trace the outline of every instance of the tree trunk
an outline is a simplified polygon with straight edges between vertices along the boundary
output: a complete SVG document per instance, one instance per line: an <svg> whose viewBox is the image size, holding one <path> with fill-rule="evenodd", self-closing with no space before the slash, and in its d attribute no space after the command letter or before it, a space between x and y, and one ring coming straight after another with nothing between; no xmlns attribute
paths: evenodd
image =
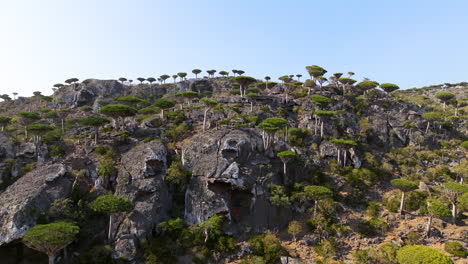
<svg viewBox="0 0 468 264"><path fill-rule="evenodd" d="M110 214L109 219L109 223L108 238L108 242L111 243L112 241L112 214Z"/></svg>
<svg viewBox="0 0 468 264"><path fill-rule="evenodd" d="M427 226L426 224L425 237L427 237L427 239L430 235L430 230L432 223L432 215L430 215L428 219Z"/></svg>
<svg viewBox="0 0 468 264"><path fill-rule="evenodd" d="M313 218L315 218L316 213L318 205L318 200L316 199L315 198L314 205Z"/></svg>
<svg viewBox="0 0 468 264"><path fill-rule="evenodd" d="M99 144L98 143L99 129L99 128L97 125L95 128L95 145Z"/></svg>
<svg viewBox="0 0 468 264"><path fill-rule="evenodd" d="M338 153L337 158L338 166L341 166L340 157L340 153L341 155L340 150L338 147Z"/></svg>
<svg viewBox="0 0 468 264"><path fill-rule="evenodd" d="M347 162L347 150L344 150L343 165L343 167L345 167Z"/></svg>
<svg viewBox="0 0 468 264"><path fill-rule="evenodd" d="M320 132L321 131L320 136L322 139L323 135L324 127L324 123L325 122L321 121L321 128Z"/></svg>
<svg viewBox="0 0 468 264"><path fill-rule="evenodd" d="M48 255L48 264L54 264L55 256L53 253L52 255Z"/></svg>
<svg viewBox="0 0 468 264"><path fill-rule="evenodd" d="M429 121L428 121L425 133L427 134L429 129L430 123Z"/></svg>
<svg viewBox="0 0 468 264"><path fill-rule="evenodd" d="M454 224L456 224L456 219L457 213L456 204L454 203L452 203L452 224L456 225Z"/></svg>
<svg viewBox="0 0 468 264"><path fill-rule="evenodd" d="M250 104L250 112L253 112L253 101L251 101Z"/></svg>
<svg viewBox="0 0 468 264"><path fill-rule="evenodd" d="M162 107L161 112L161 119L164 119L164 110Z"/></svg>
<svg viewBox="0 0 468 264"><path fill-rule="evenodd" d="M205 109L204 113L203 126L203 133L205 131L206 123L207 111L208 113L208 109L209 108Z"/></svg>
<svg viewBox="0 0 468 264"><path fill-rule="evenodd" d="M287 163L285 160L283 163L283 170L285 178L286 178L287 172Z"/></svg>
<svg viewBox="0 0 468 264"><path fill-rule="evenodd" d="M405 193L406 192L402 191L401 199L400 201L399 216L401 217L403 209L404 203Z"/></svg>

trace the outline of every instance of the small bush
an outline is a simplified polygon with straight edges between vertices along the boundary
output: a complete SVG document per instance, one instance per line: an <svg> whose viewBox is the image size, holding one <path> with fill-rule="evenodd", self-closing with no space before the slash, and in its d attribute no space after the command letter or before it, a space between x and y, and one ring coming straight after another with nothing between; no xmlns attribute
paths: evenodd
<svg viewBox="0 0 468 264"><path fill-rule="evenodd" d="M450 254L457 257L461 257L464 258L468 256L468 251L466 251L464 247L458 242L446 242L444 246L444 250Z"/></svg>
<svg viewBox="0 0 468 264"><path fill-rule="evenodd" d="M371 201L366 209L366 214L369 216L374 217L378 217L381 210L381 207L379 203L372 201Z"/></svg>
<svg viewBox="0 0 468 264"><path fill-rule="evenodd" d="M367 221L361 221L358 225L358 229L360 234L367 237L374 236L380 233L382 233L386 231L388 227L388 224L381 218L375 218L375 217Z"/></svg>
<svg viewBox="0 0 468 264"><path fill-rule="evenodd" d="M409 234L408 232L406 239L404 241L406 245L416 245L420 244L422 237L419 233L415 232L410 232Z"/></svg>
<svg viewBox="0 0 468 264"><path fill-rule="evenodd" d="M59 145L49 145L48 147L49 155L52 157L64 157L66 153L65 148L63 146Z"/></svg>
<svg viewBox="0 0 468 264"><path fill-rule="evenodd" d="M109 150L109 148L107 146L103 145L99 145L95 147L94 152L102 156L106 154Z"/></svg>

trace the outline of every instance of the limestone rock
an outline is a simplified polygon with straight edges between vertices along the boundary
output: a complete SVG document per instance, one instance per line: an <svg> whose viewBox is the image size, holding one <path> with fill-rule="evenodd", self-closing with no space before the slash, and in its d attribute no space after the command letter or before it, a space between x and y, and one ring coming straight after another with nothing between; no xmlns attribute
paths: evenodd
<svg viewBox="0 0 468 264"><path fill-rule="evenodd" d="M160 142L156 141L142 144L132 149L122 156L121 163L117 180L116 194L127 198L133 203L134 207L130 213L120 218L119 223L116 223L115 238L115 248L117 257L122 257L128 259L133 259L137 246L139 240L150 234L154 227L160 222L167 218L167 211L171 205L167 187L164 182L164 178L167 167L167 151L164 145Z"/></svg>
<svg viewBox="0 0 468 264"><path fill-rule="evenodd" d="M20 238L26 233L28 229L36 224L36 220L40 212L47 211L50 206L56 199L65 198L68 196L71 190L72 181L68 176L66 168L60 164L49 164L41 167L23 176L10 186L0 196L0 245L7 243Z"/></svg>

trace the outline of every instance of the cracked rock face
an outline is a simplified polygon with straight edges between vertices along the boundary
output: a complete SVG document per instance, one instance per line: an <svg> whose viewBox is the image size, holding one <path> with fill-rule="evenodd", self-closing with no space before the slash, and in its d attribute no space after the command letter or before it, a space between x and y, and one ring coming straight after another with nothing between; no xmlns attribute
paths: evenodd
<svg viewBox="0 0 468 264"><path fill-rule="evenodd" d="M2 132L0 132L0 180L8 174L8 165L7 163L8 159L11 159L15 157L14 147L11 141L8 136L7 136Z"/></svg>
<svg viewBox="0 0 468 264"><path fill-rule="evenodd" d="M133 203L134 207L132 211L119 219L114 227L115 237L116 240L115 247L117 257L122 257L128 259L133 259L136 252L139 239L143 238L150 233L156 225L167 218L167 212L171 205L167 187L164 182L164 178L167 167L167 151L165 147L161 142L154 141L147 143L141 144L122 156L117 182L116 194L127 198Z"/></svg>
<svg viewBox="0 0 468 264"><path fill-rule="evenodd" d="M274 226L273 219L277 219L278 214L282 214L284 219L288 218L288 212L280 212L269 203L263 175L260 169L260 165L267 165L272 161L264 155L261 137L253 130L245 129L227 129L214 130L194 137L182 146L182 159L184 166L192 171L192 176L185 196L185 218L188 223L197 224L208 219L214 214L223 214L227 219L227 232L233 233L242 232L241 226L249 226L254 233Z"/></svg>
<svg viewBox="0 0 468 264"><path fill-rule="evenodd" d="M43 165L36 170L28 173L19 179L5 190L0 196L0 245L7 243L20 238L26 233L28 229L36 224L36 220L40 212L47 211L51 204L57 199L66 198L69 194L71 190L72 181L67 175L67 170L63 165L59 164Z"/></svg>

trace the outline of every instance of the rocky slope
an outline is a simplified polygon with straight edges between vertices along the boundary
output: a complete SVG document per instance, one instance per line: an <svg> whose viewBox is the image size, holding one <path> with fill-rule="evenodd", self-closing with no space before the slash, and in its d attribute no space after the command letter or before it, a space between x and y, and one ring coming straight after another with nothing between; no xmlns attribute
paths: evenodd
<svg viewBox="0 0 468 264"><path fill-rule="evenodd" d="M353 255L357 251L388 242L401 246L408 242L408 233L423 234L427 214L425 189L449 206L437 187L447 181L460 181L467 177L467 148L462 144L467 141L466 104L468 88L463 84L393 92L389 94L377 89L365 92L353 86L348 94L342 96L341 87L329 86L311 89L311 95L327 97L325 102L310 97L303 85L296 82L292 93L288 85L280 84L265 89L252 85L250 90L262 95L244 98L235 94L238 86L233 78L224 78L192 79L172 84L131 85L112 80L91 80L59 88L52 97L37 96L0 103L0 115L17 117L0 135L0 245L6 247L19 242L27 230L36 224L65 219L77 221L81 228L80 237L68 248L73 254L59 259L64 263L90 263L99 255L111 262L119 260L134 263L170 263L162 260L163 253L151 246L163 241L166 232L161 223L180 218L187 229L182 237L189 233L202 242L195 245L170 244L171 254L180 263L254 263L253 257L262 258L263 263L309 263L313 261L359 263ZM456 225L451 224L448 217L437 220L430 238L421 238L415 243L438 247L449 241L467 242L466 209L460 205ZM139 110L134 116L114 118L113 122L100 128L99 144L94 143L94 128L81 124L80 120L87 116L98 116L104 106L122 102L118 97L131 96L142 100L128 105ZM115 241L106 242L106 216L92 211L88 206L98 195L112 193L126 198L134 205L131 211L117 214L111 230ZM393 207L400 194L390 183L390 179L404 177L419 184L422 189L411 193L405 215L400 218ZM25 123L17 114L22 111L38 112L42 116L38 123L54 125L56 129L40 136L40 143L32 137L25 138L23 131ZM283 244L282 258L268 260L267 256L259 254L251 238L259 234L272 235ZM306 195L305 186L325 186L333 192L332 196L320 202L315 213L313 199ZM434 95L442 90L452 92L461 103L444 108ZM214 216L222 216L222 235L210 235L205 227ZM270 117L282 117L288 124L272 132L260 124ZM216 100L218 105L207 109L200 99L179 96L187 90ZM164 118L153 104L160 97L175 100L176 104L165 111ZM300 223L299 241L293 241L287 231L292 220ZM366 234L364 221L376 218L385 223ZM219 237L235 239L230 249L219 249ZM284 150L296 153L285 165L278 154ZM70 208L57 211L57 201L70 200ZM427 112L440 112L440 118L433 121L424 117ZM62 109L70 109L65 118L55 115ZM17 263L26 263L27 259L18 252ZM376 204L376 214L369 213L369 208ZM202 126L205 112L207 117L206 130ZM456 263L465 263L463 258L454 257ZM65 130L61 132L61 119L65 119ZM122 122L122 127L115 128L115 122ZM269 135L271 140L269 147L265 140ZM105 243L112 247L104 250Z"/></svg>

